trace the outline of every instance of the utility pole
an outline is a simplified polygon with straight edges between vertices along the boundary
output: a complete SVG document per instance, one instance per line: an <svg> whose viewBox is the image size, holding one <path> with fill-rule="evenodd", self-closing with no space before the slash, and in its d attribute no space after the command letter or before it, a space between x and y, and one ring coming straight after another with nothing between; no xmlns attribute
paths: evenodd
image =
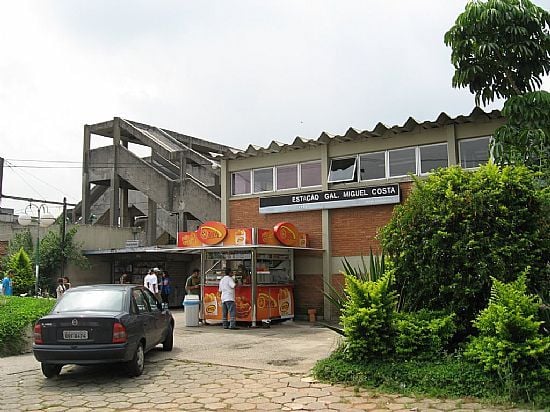
<svg viewBox="0 0 550 412"><path fill-rule="evenodd" d="M0 157L0 203L2 199L2 190L3 174L4 162L4 158Z"/></svg>
<svg viewBox="0 0 550 412"><path fill-rule="evenodd" d="M64 274L65 264L65 254L66 232L67 209L67 207L66 196L63 199L63 209L61 225L61 277L64 277L65 273Z"/></svg>

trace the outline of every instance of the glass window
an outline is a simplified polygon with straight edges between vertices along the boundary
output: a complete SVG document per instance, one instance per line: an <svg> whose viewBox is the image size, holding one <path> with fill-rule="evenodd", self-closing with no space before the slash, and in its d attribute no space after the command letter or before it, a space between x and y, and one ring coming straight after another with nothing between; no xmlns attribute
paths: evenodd
<svg viewBox="0 0 550 412"><path fill-rule="evenodd" d="M155 297L148 289L145 289L142 291L149 305L151 312L156 312L160 311L159 307L159 303L157 299Z"/></svg>
<svg viewBox="0 0 550 412"><path fill-rule="evenodd" d="M279 166L276 168L277 184L277 190L296 188L298 187L298 165L293 165Z"/></svg>
<svg viewBox="0 0 550 412"><path fill-rule="evenodd" d="M433 145L423 146L419 147L420 155L420 173L423 174L427 173L440 167L448 167L448 162L447 143Z"/></svg>
<svg viewBox="0 0 550 412"><path fill-rule="evenodd" d="M300 176L301 178L300 187L321 186L321 161L316 161L312 162L304 163L300 164Z"/></svg>
<svg viewBox="0 0 550 412"><path fill-rule="evenodd" d="M378 152L376 153L371 153L365 154L360 156L360 179L363 180L379 179L385 177L385 152Z"/></svg>
<svg viewBox="0 0 550 412"><path fill-rule="evenodd" d="M459 141L459 154L461 167L466 168L474 168L486 163L489 159L489 137L485 137L481 138L469 139Z"/></svg>
<svg viewBox="0 0 550 412"><path fill-rule="evenodd" d="M389 151L389 176L401 176L406 175L409 173L416 173L416 150L413 146L412 148L398 149Z"/></svg>
<svg viewBox="0 0 550 412"><path fill-rule="evenodd" d="M251 187L250 170L235 172L231 174L232 195L236 195L247 194L251 193Z"/></svg>
<svg viewBox="0 0 550 412"><path fill-rule="evenodd" d="M91 290L87 289L79 290L69 290L70 292L65 293L63 297L55 307L54 313L95 311L100 312L104 311L109 312L115 311L119 312L123 310L124 302L125 290Z"/></svg>
<svg viewBox="0 0 550 412"><path fill-rule="evenodd" d="M149 312L149 307L143 294L140 289L135 289L132 291L133 297L134 299L139 312L141 313L145 312Z"/></svg>
<svg viewBox="0 0 550 412"><path fill-rule="evenodd" d="M329 176L327 181L331 183L340 182L346 182L355 180L356 174L355 175L356 167L356 156L351 158L333 159L331 161Z"/></svg>
<svg viewBox="0 0 550 412"><path fill-rule="evenodd" d="M258 169L253 171L254 185L254 193L260 192L273 191L273 168L267 168L265 169Z"/></svg>

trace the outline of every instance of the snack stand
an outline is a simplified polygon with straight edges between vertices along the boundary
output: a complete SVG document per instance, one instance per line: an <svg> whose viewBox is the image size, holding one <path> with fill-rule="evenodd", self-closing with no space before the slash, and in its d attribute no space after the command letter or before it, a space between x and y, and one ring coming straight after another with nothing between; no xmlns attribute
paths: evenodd
<svg viewBox="0 0 550 412"><path fill-rule="evenodd" d="M258 322L268 322L273 319L290 319L294 317L294 248L307 248L307 236L299 231L291 224L283 222L272 229L245 228L241 229L226 229L220 222L205 222L196 232L181 232L178 237L178 246L192 248L201 253L201 294L203 301L202 307L204 319L211 322L220 322L222 318L222 305L218 286L227 266L235 273L236 288L235 293L237 315L236 320L240 322L251 322L252 326L256 326ZM279 238L289 243L296 246L283 245ZM216 240L211 238L213 232Z"/></svg>

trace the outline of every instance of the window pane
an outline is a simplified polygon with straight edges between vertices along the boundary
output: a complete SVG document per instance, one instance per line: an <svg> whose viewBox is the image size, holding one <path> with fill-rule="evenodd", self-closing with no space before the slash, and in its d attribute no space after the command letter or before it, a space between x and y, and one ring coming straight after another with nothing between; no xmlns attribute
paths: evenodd
<svg viewBox="0 0 550 412"><path fill-rule="evenodd" d="M243 171L232 173L231 178L232 176L232 195L247 194L251 193L250 172L249 170L247 171Z"/></svg>
<svg viewBox="0 0 550 412"><path fill-rule="evenodd" d="M317 186L321 184L321 162L312 162L310 163L305 163L300 165L301 169L301 187Z"/></svg>
<svg viewBox="0 0 550 412"><path fill-rule="evenodd" d="M448 162L447 145L445 142L444 144L440 144L420 147L421 173L427 173L440 167L448 167Z"/></svg>
<svg viewBox="0 0 550 412"><path fill-rule="evenodd" d="M393 150L389 151L389 160L390 176L401 176L406 175L411 172L416 174L416 167L415 148L408 148L404 149Z"/></svg>
<svg viewBox="0 0 550 412"><path fill-rule="evenodd" d="M259 169L253 171L254 175L254 192L258 192L271 191L273 190L273 171L272 167L267 169Z"/></svg>
<svg viewBox="0 0 550 412"><path fill-rule="evenodd" d="M73 312L96 311L99 312L104 311L108 312L117 311L122 311L123 307L125 291L123 290L73 290L68 293L64 294L63 299L55 306L54 313Z"/></svg>
<svg viewBox="0 0 550 412"><path fill-rule="evenodd" d="M460 163L463 168L473 168L486 163L489 158L489 137L484 138L463 140L459 141L459 149Z"/></svg>
<svg viewBox="0 0 550 412"><path fill-rule="evenodd" d="M277 178L277 189L281 189L298 188L298 172L297 165L289 165L287 166L279 166L276 168Z"/></svg>
<svg viewBox="0 0 550 412"><path fill-rule="evenodd" d="M385 177L385 152L380 152L376 153L371 153L360 156L360 180L380 179Z"/></svg>
<svg viewBox="0 0 550 412"><path fill-rule="evenodd" d="M331 160L331 164L328 182L341 182L352 181L355 177L356 159L354 156L353 158L335 159Z"/></svg>

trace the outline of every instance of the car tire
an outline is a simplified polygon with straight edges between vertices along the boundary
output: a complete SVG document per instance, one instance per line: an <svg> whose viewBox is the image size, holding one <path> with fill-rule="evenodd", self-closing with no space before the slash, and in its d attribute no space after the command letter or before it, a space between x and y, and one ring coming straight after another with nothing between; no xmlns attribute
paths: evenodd
<svg viewBox="0 0 550 412"><path fill-rule="evenodd" d="M163 351L171 351L173 348L173 328L170 324L165 340L162 343L163 347Z"/></svg>
<svg viewBox="0 0 550 412"><path fill-rule="evenodd" d="M41 367L43 375L47 378L53 378L59 375L62 368L62 365L53 364L41 363Z"/></svg>
<svg viewBox="0 0 550 412"><path fill-rule="evenodd" d="M144 367L144 357L145 355L143 342L139 342L133 357L126 365L127 372L129 377L135 377L139 376L143 373Z"/></svg>

